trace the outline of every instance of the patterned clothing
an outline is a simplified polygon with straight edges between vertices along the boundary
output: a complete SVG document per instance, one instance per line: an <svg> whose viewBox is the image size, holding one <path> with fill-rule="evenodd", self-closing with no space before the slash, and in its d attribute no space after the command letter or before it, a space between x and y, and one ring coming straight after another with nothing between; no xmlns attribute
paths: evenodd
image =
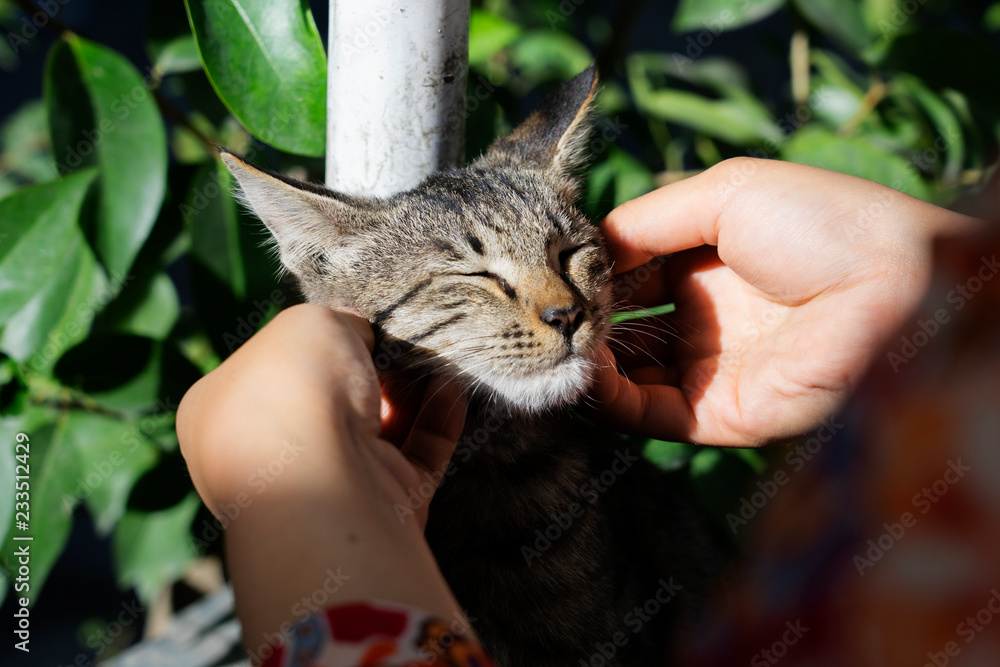
<svg viewBox="0 0 1000 667"><path fill-rule="evenodd" d="M449 624L421 610L394 603L366 601L334 606L312 614L294 624L290 637L281 644L272 644L261 667L495 667L476 642L463 634L467 627L458 621Z"/></svg>

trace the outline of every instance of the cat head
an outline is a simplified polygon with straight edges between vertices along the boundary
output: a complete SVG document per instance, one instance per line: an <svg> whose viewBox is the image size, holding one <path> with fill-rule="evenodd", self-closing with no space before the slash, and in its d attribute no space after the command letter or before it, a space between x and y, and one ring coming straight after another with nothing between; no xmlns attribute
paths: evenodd
<svg viewBox="0 0 1000 667"><path fill-rule="evenodd" d="M284 267L296 276L309 302L357 310L373 324L384 349L394 353L394 365L451 375L478 396L518 410L535 411L574 401L587 389L594 366L595 347L606 337L611 296L609 260L598 231L574 206L578 183L573 175L588 133L587 111L598 82L592 67L557 89L512 133L495 141L485 154L465 168L439 172L410 191L385 198L350 196L256 169L223 150L221 156L239 184L242 197L266 225L276 241Z"/></svg>

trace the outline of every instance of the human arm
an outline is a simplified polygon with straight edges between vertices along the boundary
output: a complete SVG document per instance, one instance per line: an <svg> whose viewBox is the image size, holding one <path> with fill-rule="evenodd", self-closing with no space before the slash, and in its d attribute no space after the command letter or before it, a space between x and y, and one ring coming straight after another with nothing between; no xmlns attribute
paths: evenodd
<svg viewBox="0 0 1000 667"><path fill-rule="evenodd" d="M381 599L418 607L444 619L461 617L461 611L439 571L423 535L429 501L401 518L395 506L406 505L408 492L438 474L447 463L464 424L463 398L450 386L433 384L401 450L380 437L380 389L370 357L374 339L370 326L360 318L309 304L290 308L279 315L185 395L178 412L178 435L194 484L212 513L229 521L226 536L227 557L246 645L252 652L288 622L299 616L297 604L323 589L330 605L352 600ZM341 575L331 586L330 572Z"/></svg>

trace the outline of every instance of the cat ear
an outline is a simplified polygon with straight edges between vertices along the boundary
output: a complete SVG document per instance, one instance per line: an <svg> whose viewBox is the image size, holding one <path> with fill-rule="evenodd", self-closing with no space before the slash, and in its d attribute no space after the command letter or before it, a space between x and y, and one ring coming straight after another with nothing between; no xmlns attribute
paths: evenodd
<svg viewBox="0 0 1000 667"><path fill-rule="evenodd" d="M264 222L280 248L283 263L290 269L303 268L303 262L322 252L356 227L366 208L361 200L336 193L321 187L255 168L224 149L219 148L219 156L240 185L237 196Z"/></svg>
<svg viewBox="0 0 1000 667"><path fill-rule="evenodd" d="M584 149L590 128L588 112L598 84L596 67L592 65L545 98L523 123L510 134L495 141L484 156L485 161L533 165L567 174L573 171L585 158Z"/></svg>

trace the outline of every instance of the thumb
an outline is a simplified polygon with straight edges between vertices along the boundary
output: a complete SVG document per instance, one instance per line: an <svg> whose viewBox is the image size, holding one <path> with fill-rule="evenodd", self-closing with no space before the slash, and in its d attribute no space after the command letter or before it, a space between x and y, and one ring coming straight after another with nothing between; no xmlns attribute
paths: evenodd
<svg viewBox="0 0 1000 667"><path fill-rule="evenodd" d="M411 430L401 449L401 453L416 467L431 475L442 473L450 460L465 424L467 401L458 385L440 376L435 376L430 381L422 401L422 405Z"/></svg>
<svg viewBox="0 0 1000 667"><path fill-rule="evenodd" d="M718 165L702 173L665 186L616 207L600 224L609 248L615 260L615 274L631 270L657 257L704 245L718 245L717 222L727 202L737 190L729 173L739 168L739 160Z"/></svg>

